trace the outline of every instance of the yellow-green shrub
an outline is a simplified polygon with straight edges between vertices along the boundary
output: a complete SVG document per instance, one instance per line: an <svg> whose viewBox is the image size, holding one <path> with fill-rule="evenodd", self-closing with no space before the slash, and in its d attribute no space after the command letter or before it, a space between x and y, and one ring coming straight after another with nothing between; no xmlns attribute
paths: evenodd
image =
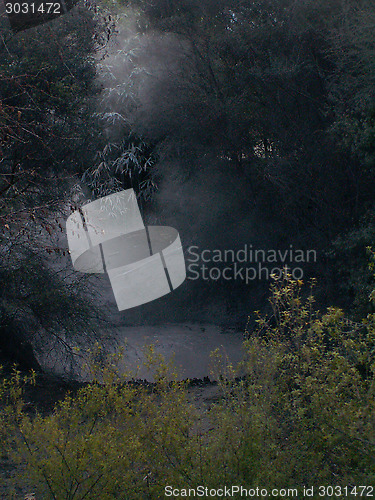
<svg viewBox="0 0 375 500"><path fill-rule="evenodd" d="M239 483L246 487L280 488L327 484L370 484L375 480L374 451L375 434L374 389L375 319L371 315L359 324L347 319L342 311L332 308L321 314L315 310L312 294L302 299L302 283L286 278L273 283L270 300L273 310L272 317L258 317L258 327L245 343L246 356L238 367L227 366L219 369L218 401L206 410L196 410L189 402L187 384L179 381L170 366L150 347L147 361L154 369L156 383L147 385L127 384L114 370L111 361L96 380L82 387L75 396L69 396L48 416L29 416L22 411L20 374L15 373L12 386L4 382L2 391L12 395L0 416L9 436L17 460L26 464L26 471L37 499L118 499L163 498L166 484L182 489L202 485L212 488ZM217 351L213 356L220 367Z"/></svg>

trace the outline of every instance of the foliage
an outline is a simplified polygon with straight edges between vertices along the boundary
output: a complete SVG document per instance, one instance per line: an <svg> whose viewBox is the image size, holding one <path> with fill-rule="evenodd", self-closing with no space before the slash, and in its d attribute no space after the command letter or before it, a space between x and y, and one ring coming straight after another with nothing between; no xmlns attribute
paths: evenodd
<svg viewBox="0 0 375 500"><path fill-rule="evenodd" d="M352 126L359 95L348 99L355 74L362 70L355 90L370 93L370 85L365 80L371 70L370 56L372 40L366 16L372 14L373 6L369 2L313 1L244 2L236 0L203 2L179 0L175 2L156 1L151 3L136 0L121 2L139 12L134 33L128 33L121 47L109 61L104 100L108 110L119 114L126 134L129 128L157 152L156 172L169 176L169 163L181 171L181 177L192 175L209 160L213 170L223 161L233 178L239 178L247 193L249 207L258 206L302 237L307 233L320 244L331 238L333 230L343 230L348 221L359 215L363 203L367 203L374 185L373 178L358 160L358 151L350 151L354 140L339 125L345 115ZM367 95L367 114L372 106Z"/></svg>
<svg viewBox="0 0 375 500"><path fill-rule="evenodd" d="M350 309L355 318L360 318L369 313L374 312L374 302L369 300L369 298L374 288L374 278L373 257L371 253L371 249L374 243L375 235L375 224L373 211L371 210L362 219L359 224L354 227L349 231L340 235L333 243L328 255L330 264L333 264L336 260L336 266L330 273L335 275L335 281L338 292L339 299L343 307Z"/></svg>
<svg viewBox="0 0 375 500"><path fill-rule="evenodd" d="M103 45L102 34L108 33L109 25L97 14L81 7L52 22L14 35L8 32L3 15L0 27L0 237L0 349L2 357L11 362L16 361L25 368L41 369L34 352L53 348L71 355L70 341L74 335L79 343L87 342L96 330L94 324L99 314L87 306L92 302L89 284L82 277L69 275L66 269L67 250L61 242L62 224L77 201L70 191L96 153L94 138L99 130L93 116L92 101L99 91L96 81L96 58L99 47Z"/></svg>
<svg viewBox="0 0 375 500"><path fill-rule="evenodd" d="M360 323L349 321L341 310L330 308L323 314L315 310L312 293L304 302L301 296L302 284L285 277L273 284L270 299L273 311L272 317L258 317L258 327L245 343L246 356L239 367L228 366L220 375L217 401L206 408L197 409L189 402L187 382L179 382L162 359L150 348L148 358L156 373L156 383L147 385L126 383L114 370L110 359L100 377L100 383L93 381L82 387L75 396L69 396L48 416L31 416L21 411L14 420L13 452L26 466L36 498L76 499L85 498L162 498L166 484L181 488L196 488L199 484L217 488L226 484L242 484L248 487L301 487L306 484L325 485L372 484L375 477L373 456L375 432L374 423L375 316L370 316ZM19 381L16 377L12 383L18 392ZM2 411L3 419L9 418L9 410Z"/></svg>
<svg viewBox="0 0 375 500"><path fill-rule="evenodd" d="M342 289L343 280L336 279L342 266L347 265L354 281L359 282L357 261L343 260L335 249L334 241L356 230L365 216L373 210L375 179L372 165L374 156L373 29L374 5L368 0L293 1L187 0L165 1L119 0L116 7L126 20L121 22L117 48L100 66L100 77L104 87L100 100L100 110L108 140L91 171L102 189L130 187L129 173L138 171L142 182L133 177L135 189L145 181L146 196L151 194L157 218L160 210L179 227L186 242L196 243L198 236L202 245L220 248L229 245L256 242L262 247L278 247L292 243L295 247L314 248L320 257L312 273L319 278L318 298L323 302L347 306L352 299L361 302L367 291L367 283L358 283L359 293ZM239 285L235 299L238 303L244 295ZM251 290L252 298L264 292ZM238 219L245 228L239 234ZM328 262L326 255L330 250L333 258ZM220 225L225 231L214 230Z"/></svg>
<svg viewBox="0 0 375 500"><path fill-rule="evenodd" d="M15 203L22 206L28 199L30 203L51 198L51 189L47 189L60 177L62 184L64 177L81 169L80 164L88 155L82 156L82 152L87 148L92 129L90 122L89 98L96 92L94 80L95 68L93 53L94 47L92 37L96 26L88 13L82 12L79 16L71 14L44 26L32 29L6 40L8 34L3 27L2 32L3 43L1 47L0 84L1 106L0 117L1 141L1 211L12 199L12 207ZM62 195L62 190L54 196Z"/></svg>
<svg viewBox="0 0 375 500"><path fill-rule="evenodd" d="M253 380L254 397L265 395L273 401L272 413L276 419L279 433L278 448L286 452L283 458L288 465L290 477L298 477L306 483L332 483L334 477L347 484L354 484L366 479L371 482L374 472L372 459L374 442L373 413L373 382L375 342L374 317L370 315L359 323L348 320L341 309L329 308L325 314L319 314L313 307L314 298L311 294L304 303L301 297L301 283L288 280L277 283L272 287L271 305L274 311L273 320L258 318L259 329L256 338L249 340L250 361L256 368ZM264 356L271 359L272 372L264 368Z"/></svg>
<svg viewBox="0 0 375 500"><path fill-rule="evenodd" d="M95 164L87 169L82 177L82 181L87 184L95 197L99 197L106 196L119 190L132 188L142 199L149 200L157 187L151 174L154 165L156 160L152 148L141 139L131 134L117 141L112 141L107 143L102 150L97 152ZM112 118L112 114L110 113L101 119L106 123Z"/></svg>

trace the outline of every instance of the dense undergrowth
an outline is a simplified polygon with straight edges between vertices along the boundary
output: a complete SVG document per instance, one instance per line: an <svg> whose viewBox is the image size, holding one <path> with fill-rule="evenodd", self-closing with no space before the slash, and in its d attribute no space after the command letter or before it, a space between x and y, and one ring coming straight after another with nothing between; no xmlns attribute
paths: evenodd
<svg viewBox="0 0 375 500"><path fill-rule="evenodd" d="M271 288L272 317L258 317L258 327L245 343L245 358L239 366L225 366L217 352L213 353L221 397L206 410L197 410L187 399L187 383L178 381L172 367L157 356L151 346L148 359L154 368L156 383L148 386L127 384L117 372L114 362L109 362L98 372L96 380L83 386L75 395L68 395L49 415L33 414L25 410L22 393L25 377L15 370L12 378L3 378L0 388L2 400L0 435L3 446L1 452L20 464L18 481L25 481L35 493L35 499L120 499L165 498L165 486L170 485L180 489L203 485L209 488L238 485L248 488L301 488L305 485L372 485L375 480L375 420L374 415L375 315L368 316L360 323L349 320L341 310L330 308L324 313L315 310L312 291L303 299L303 283L288 278L275 281Z"/></svg>

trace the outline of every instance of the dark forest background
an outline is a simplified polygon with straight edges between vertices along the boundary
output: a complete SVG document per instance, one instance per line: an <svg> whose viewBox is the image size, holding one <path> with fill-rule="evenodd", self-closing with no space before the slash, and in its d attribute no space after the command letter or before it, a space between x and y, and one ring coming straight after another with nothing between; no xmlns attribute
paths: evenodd
<svg viewBox="0 0 375 500"><path fill-rule="evenodd" d="M335 305L344 308L353 319L361 319L374 310L369 297L373 287L370 249L375 237L374 199L375 187L375 7L368 0L289 0L267 1L216 0L136 1L107 5L79 5L67 15L38 27L13 35L2 18L0 38L0 349L5 359L36 368L39 364L33 353L43 348L71 350L72 344L85 345L98 336L105 317L96 299L98 286L72 270L58 236L64 233L63 220L85 200L132 186L136 190L148 222L178 227L184 246L197 245L201 248L241 248L246 243L258 248L286 249L291 247L317 250L318 262L305 269L306 278L317 277L316 298L320 306ZM242 283L202 283L185 282L179 291L145 308L140 321L186 320L236 323L244 328L249 312L268 309L268 281L249 286ZM133 312L122 320L132 322Z"/></svg>

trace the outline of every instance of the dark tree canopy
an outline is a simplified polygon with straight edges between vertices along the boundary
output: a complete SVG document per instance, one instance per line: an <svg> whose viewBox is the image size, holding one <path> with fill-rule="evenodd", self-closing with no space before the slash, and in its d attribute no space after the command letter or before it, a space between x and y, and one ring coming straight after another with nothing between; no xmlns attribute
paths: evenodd
<svg viewBox="0 0 375 500"><path fill-rule="evenodd" d="M370 280L365 246L372 245L375 180L374 169L374 37L372 27L375 15L372 3L367 0L294 1L192 0L119 1L111 15L93 6L79 5L62 17L9 37L5 25L1 27L0 98L0 217L4 249L24 246L33 224L48 238L51 228L47 220L53 215L59 228L58 207L74 207L81 188L94 197L132 186L139 195L147 217L179 228L185 245L198 243L209 248L239 247L250 241L263 247L316 249L321 258L306 273L320 277L319 300L367 309ZM267 282L251 287L238 283L226 283L224 287L192 282L183 292L192 303L224 302L224 314L231 314L241 302L246 315L250 302L262 302ZM31 260L30 253L16 251L14 263L4 265L4 279ZM26 247L36 258L43 250L34 242ZM37 280L30 266L28 290ZM172 309L178 309L178 298L171 297ZM97 50L112 42L106 54ZM6 291L4 301L15 299ZM52 298L46 296L41 312ZM51 308L58 319L58 308Z"/></svg>
<svg viewBox="0 0 375 500"><path fill-rule="evenodd" d="M1 26L0 95L0 352L10 361L16 361L25 367L40 368L32 348L40 351L44 349L71 350L66 339L75 337L78 343L89 342L94 333L94 327L89 323L99 314L89 307L89 294L81 295L87 287L79 276L69 276L65 268L68 256L61 260L66 253L58 242L63 230L63 219L71 203L70 189L74 186L88 163L93 162L97 144L94 139L98 132L93 115L92 99L97 95L95 59L99 40L104 29L102 21L91 12L83 7L47 24L10 36L5 26ZM52 255L61 261L56 268Z"/></svg>
<svg viewBox="0 0 375 500"><path fill-rule="evenodd" d="M276 247L294 245L317 250L322 257L312 272L326 282L321 291L325 301L329 296L338 300L337 266L345 257L331 247L335 239L359 225L363 216L373 209L375 182L373 170L373 63L374 37L371 30L374 8L369 0L357 1L268 0L250 1L230 0L226 1L158 0L151 2L136 0L122 3L129 17L133 16L136 32L125 27L118 52L110 57L107 74L102 77L106 91L103 97L105 122L110 143L101 156L99 185L112 188L113 172L128 172L130 149L140 143L136 164L148 172L146 187L158 186L154 198L157 207L164 206L163 217L172 212L171 218L182 230L186 244L199 240L207 245L225 246L236 238L238 244L253 239L262 245ZM351 292L345 291L344 304L349 305L356 291L351 287ZM367 266L367 257L363 248L361 266ZM238 233L238 219L243 233ZM218 232L217 226L226 228Z"/></svg>

